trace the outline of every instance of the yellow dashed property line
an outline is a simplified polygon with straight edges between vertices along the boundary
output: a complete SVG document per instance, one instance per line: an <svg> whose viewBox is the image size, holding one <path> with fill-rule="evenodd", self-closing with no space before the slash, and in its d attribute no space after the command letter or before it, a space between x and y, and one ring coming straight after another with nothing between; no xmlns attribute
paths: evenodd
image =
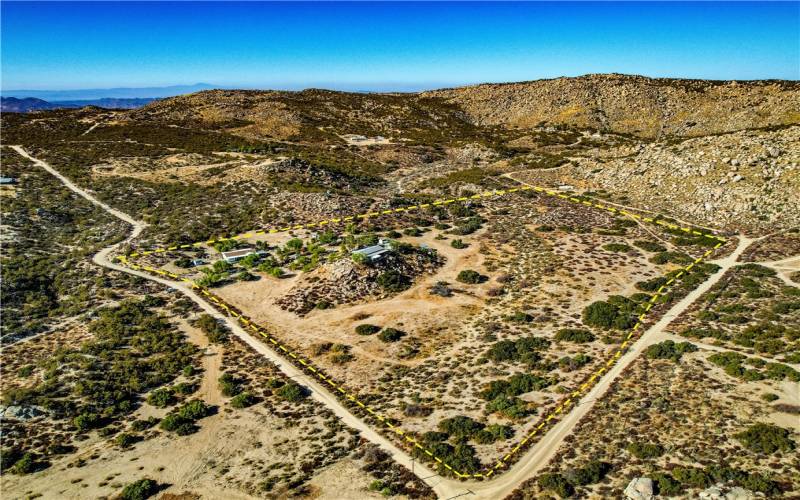
<svg viewBox="0 0 800 500"><path fill-rule="evenodd" d="M543 187L526 185L521 187L504 190L489 191L467 197L461 197L438 200L433 202L386 210L379 212L368 212L356 215L337 218L326 219L314 222L278 228L253 230L236 235L201 241L189 244L176 244L138 252L130 253L129 257L133 258L180 249L202 246L203 244L212 245L219 242L249 238L256 234L271 234L317 227L335 223L351 221L355 219L364 219L434 206L439 206L472 199L499 197L521 191L532 190L575 203L598 208L614 213L619 213L633 218L655 223L674 229L679 229L700 236L716 239L722 244L725 240L715 235L708 233L703 233L687 227L682 227L660 220L656 220L620 209L557 192Z"/></svg>
<svg viewBox="0 0 800 500"><path fill-rule="evenodd" d="M332 387L409 442L459 477L488 478L497 470L506 466L509 460L554 419L565 410L571 406L585 393L596 384L596 380L621 358L639 327L643 324L646 315L667 287L721 246L726 241L718 236L703 234L720 240L717 244L670 279L655 292L645 307L645 311L639 315L638 320L618 349L579 388L572 392L568 398L550 412L532 431L498 462L483 473L463 473L454 469L448 464L392 423L384 416L362 401L316 369L310 361L306 361L244 316L238 313L226 303L195 282L172 273L146 266L135 265L124 256L117 257L123 264L134 269L143 269L149 272L169 276L189 283L232 316L267 340L311 372L319 379ZM572 198L535 186L525 186L504 191L485 192L470 198L496 196L531 189L586 205L590 204L583 200ZM679 227L657 220L651 219L595 203L595 207L674 228ZM339 219L330 219L316 223L294 226L293 228L310 227L343 221L354 220L353 215ZM173 246L130 255L129 257L154 253L160 253L177 248ZM252 232L227 238L222 238L205 242L211 243L228 239L252 237ZM429 206L429 204L412 206L394 210L394 212L411 210ZM461 199L433 201L433 205L449 204ZM357 217L367 217L381 215L377 212L370 212ZM270 233L291 230L287 227L279 229L269 229ZM180 248L202 245L202 242L186 245L181 245ZM257 230L255 234L264 234L268 230ZM682 227L684 231L697 232ZM385 211L381 214L391 213L393 211Z"/></svg>
<svg viewBox="0 0 800 500"><path fill-rule="evenodd" d="M581 385L579 389L573 392L570 397L548 414L543 421L518 444L510 453L505 456L494 466L490 472L505 466L509 459L523 446L551 421L567 407L574 404L573 400L579 397L584 392L594 385L595 381L614 364L621 358L635 332L643 322L645 315L643 312L626 339L604 365L594 372L587 382ZM661 295L665 288L663 285L653 296L648 305L646 310L649 311L656 299ZM692 265L698 263L713 252L713 249L705 252L702 258L698 259L687 267L679 275L691 269ZM722 243L714 247L719 248ZM478 477L475 473L472 477Z"/></svg>

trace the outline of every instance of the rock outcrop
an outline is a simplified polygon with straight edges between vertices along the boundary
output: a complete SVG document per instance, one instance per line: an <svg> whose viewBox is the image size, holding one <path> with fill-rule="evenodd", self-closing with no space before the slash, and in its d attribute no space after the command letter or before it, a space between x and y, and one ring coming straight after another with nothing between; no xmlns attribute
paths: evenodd
<svg viewBox="0 0 800 500"><path fill-rule="evenodd" d="M368 297L379 298L388 296L395 292L385 290L378 282L379 276L390 271L397 272L411 282L416 278L426 273L431 273L445 262L442 258L431 252L415 250L405 254L393 252L377 263L371 264L356 264L349 258L343 258L306 274L289 292L274 302L284 309L302 316L321 305L325 307L356 302Z"/></svg>
<svg viewBox="0 0 800 500"><path fill-rule="evenodd" d="M475 123L490 125L509 125L523 127L549 124L574 126L654 138L666 136L697 136L755 128L798 123L800 119L800 83L791 81L758 81L750 82L673 79L653 79L644 77L614 74L600 74L577 77L504 84L486 84L427 92L422 95L442 98L461 107Z"/></svg>
<svg viewBox="0 0 800 500"><path fill-rule="evenodd" d="M625 488L624 493L625 497L630 500L650 500L654 498L654 494L653 481L649 478L643 477L639 477L631 480L627 487Z"/></svg>

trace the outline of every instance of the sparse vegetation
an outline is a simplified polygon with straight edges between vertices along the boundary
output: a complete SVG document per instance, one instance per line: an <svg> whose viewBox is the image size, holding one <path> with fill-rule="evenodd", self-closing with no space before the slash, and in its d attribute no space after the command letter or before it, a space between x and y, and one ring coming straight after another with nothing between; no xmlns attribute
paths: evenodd
<svg viewBox="0 0 800 500"><path fill-rule="evenodd" d="M477 284L486 281L486 277L482 275L476 271L472 270L463 270L458 273L456 280L462 283L469 284Z"/></svg>

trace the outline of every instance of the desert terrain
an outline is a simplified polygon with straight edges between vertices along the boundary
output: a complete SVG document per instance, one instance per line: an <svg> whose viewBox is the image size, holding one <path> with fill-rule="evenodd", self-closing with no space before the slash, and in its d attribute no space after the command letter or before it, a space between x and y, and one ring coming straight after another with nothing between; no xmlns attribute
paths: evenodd
<svg viewBox="0 0 800 500"><path fill-rule="evenodd" d="M800 96L796 82L712 82L604 75L404 94L218 90L165 99L135 110L77 109L3 115L2 175L17 182L3 188L2 488L9 498L131 498L136 490L164 498L445 498L471 491L479 498L610 497L643 498L726 494L792 497L800 492L796 479L800 366L800 232L800 149Z"/></svg>

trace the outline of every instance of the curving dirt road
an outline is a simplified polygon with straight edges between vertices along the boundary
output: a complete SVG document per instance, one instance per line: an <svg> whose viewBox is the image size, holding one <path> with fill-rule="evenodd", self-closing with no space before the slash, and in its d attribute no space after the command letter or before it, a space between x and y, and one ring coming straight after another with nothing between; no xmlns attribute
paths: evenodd
<svg viewBox="0 0 800 500"><path fill-rule="evenodd" d="M311 397L326 405L347 425L360 431L363 437L389 451L397 462L413 470L421 478L426 480L434 488L442 478L422 464L417 463L404 451L400 449L361 420L353 415L325 387L274 352L247 332L232 318L222 315L206 301L201 298L193 288L182 282L177 282L158 277L121 265L109 256L119 248L134 239L146 228L147 224L107 205L73 183L45 162L32 156L20 146L10 146L13 150L59 179L67 188L116 217L132 225L133 229L129 237L123 241L104 248L92 257L95 263L106 268L138 276L159 283L184 294L209 314L225 322L231 331L256 351L273 363L285 374L289 377L302 382L311 392Z"/></svg>
<svg viewBox="0 0 800 500"><path fill-rule="evenodd" d="M103 203L71 182L46 163L31 156L20 146L11 146L15 151L58 178L66 187L115 216L133 226L132 234L124 241L110 246L97 253L93 259L98 265L160 283L181 292L200 306L204 311L224 321L236 335L274 364L288 376L299 380L310 389L314 399L326 405L347 425L359 431L364 438L380 446L392 454L395 461L408 468L433 488L439 498L452 498L464 496L471 498L493 499L502 498L509 494L525 480L530 478L547 465L567 436L571 434L575 426L593 407L596 401L602 397L630 363L636 359L647 346L666 338L665 327L704 293L717 283L727 270L737 263L737 259L754 240L742 237L733 253L723 259L714 262L723 268L672 307L663 318L644 332L625 354L603 375L599 381L570 412L548 430L542 439L523 455L517 463L491 481L477 482L463 482L441 477L426 466L413 460L408 453L399 448L349 411L323 386L277 354L248 333L234 320L221 314L198 295L194 289L184 283L171 281L120 265L109 258L111 253L140 234L147 225Z"/></svg>

